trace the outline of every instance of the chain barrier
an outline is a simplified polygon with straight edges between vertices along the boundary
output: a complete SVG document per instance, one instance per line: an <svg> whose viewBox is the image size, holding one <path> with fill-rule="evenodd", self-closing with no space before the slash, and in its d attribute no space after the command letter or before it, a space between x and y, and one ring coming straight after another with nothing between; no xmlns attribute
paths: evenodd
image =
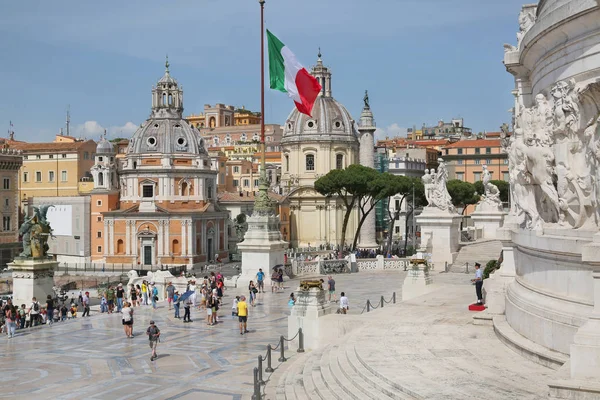
<svg viewBox="0 0 600 400"><path fill-rule="evenodd" d="M385 303L389 304L391 303L396 304L396 292L393 292L391 297L389 301L385 300L384 296L381 296L380 301L375 305L369 300L368 299L363 309L360 314L362 314L366 311L367 313L378 308L383 308L383 307Z"/></svg>
<svg viewBox="0 0 600 400"><path fill-rule="evenodd" d="M284 340L290 342L288 341L293 341L300 333L301 332L301 328L299 328L298 332L296 334L293 338L289 339L285 339L284 337Z"/></svg>

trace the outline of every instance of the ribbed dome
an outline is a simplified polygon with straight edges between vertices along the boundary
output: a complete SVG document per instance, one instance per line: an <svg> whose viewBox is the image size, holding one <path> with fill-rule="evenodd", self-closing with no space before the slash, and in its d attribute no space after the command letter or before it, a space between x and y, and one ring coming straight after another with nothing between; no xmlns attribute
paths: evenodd
<svg viewBox="0 0 600 400"><path fill-rule="evenodd" d="M199 132L186 121L182 119L177 120L152 118L144 123L134 134L130 142L131 153L138 154L144 153L171 154L206 154L204 144Z"/></svg>
<svg viewBox="0 0 600 400"><path fill-rule="evenodd" d="M292 111L286 121L283 134L282 144L309 140L312 141L328 141L357 142L358 133L355 128L354 123L350 114L344 106L331 97L319 96L316 100L312 112L312 118L306 115L301 113L296 109Z"/></svg>
<svg viewBox="0 0 600 400"><path fill-rule="evenodd" d="M115 153L114 149L113 144L104 138L102 138L97 145L96 149L96 153L99 154L113 154Z"/></svg>

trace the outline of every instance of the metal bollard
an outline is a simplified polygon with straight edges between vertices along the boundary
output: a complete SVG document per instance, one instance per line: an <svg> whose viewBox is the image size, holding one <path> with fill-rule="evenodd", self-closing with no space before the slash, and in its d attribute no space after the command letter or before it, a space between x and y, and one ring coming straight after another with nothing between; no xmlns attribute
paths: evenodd
<svg viewBox="0 0 600 400"><path fill-rule="evenodd" d="M254 379L253 383L254 387L254 393L252 396L252 400L261 400L261 394L260 385L258 381L258 368L255 367L253 370Z"/></svg>
<svg viewBox="0 0 600 400"><path fill-rule="evenodd" d="M267 346L267 367L265 370L265 372L270 373L274 372L274 369L272 367L272 349L270 344L268 345Z"/></svg>
<svg viewBox="0 0 600 400"><path fill-rule="evenodd" d="M367 300L367 306L366 306L367 308L367 312L370 312L370 300Z"/></svg>
<svg viewBox="0 0 600 400"><path fill-rule="evenodd" d="M468 274L469 272L469 264L467 261L466 266L466 272L464 273Z"/></svg>
<svg viewBox="0 0 600 400"><path fill-rule="evenodd" d="M382 294L380 301L380 307L383 308L384 306L384 297Z"/></svg>
<svg viewBox="0 0 600 400"><path fill-rule="evenodd" d="M283 362L287 361L284 354L284 335L280 336L280 345L279 343L280 349L280 357L278 360L279 362Z"/></svg>
<svg viewBox="0 0 600 400"><path fill-rule="evenodd" d="M259 385L264 385L267 383L263 380L262 373L262 364L263 362L262 355L259 355L258 358L258 381Z"/></svg>
<svg viewBox="0 0 600 400"><path fill-rule="evenodd" d="M298 332L299 340L299 346L297 351L298 353L302 353L305 351L304 348L304 335L302 329L303 328L299 328L299 334Z"/></svg>
<svg viewBox="0 0 600 400"><path fill-rule="evenodd" d="M445 272L448 272L448 263L446 260L445 265Z"/></svg>
<svg viewBox="0 0 600 400"><path fill-rule="evenodd" d="M393 292L393 294L392 298L393 304L396 304L396 292Z"/></svg>

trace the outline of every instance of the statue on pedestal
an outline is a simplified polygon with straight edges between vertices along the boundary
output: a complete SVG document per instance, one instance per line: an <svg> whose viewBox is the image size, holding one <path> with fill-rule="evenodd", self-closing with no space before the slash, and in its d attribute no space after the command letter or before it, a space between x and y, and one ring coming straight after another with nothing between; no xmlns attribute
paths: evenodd
<svg viewBox="0 0 600 400"><path fill-rule="evenodd" d="M452 200L447 189L448 172L443 159L439 158L438 161L439 164L437 174L433 171L423 177L423 181L426 186L425 190L429 207L437 208L444 211L448 211L452 213L456 212L454 205L452 204Z"/></svg>
<svg viewBox="0 0 600 400"><path fill-rule="evenodd" d="M34 215L30 218L26 217L25 221L19 229L19 233L22 237L23 252L18 257L33 258L42 258L46 256L49 248L47 243L49 238L52 234L52 230L46 217L48 209L55 206L51 205L46 205L39 207L33 207L34 211Z"/></svg>
<svg viewBox="0 0 600 400"><path fill-rule="evenodd" d="M491 174L488 169L486 165L483 165L483 175L482 180L484 187L484 195L482 199L477 206L477 210L486 211L502 211L502 203L500 197L500 192L497 186L491 183Z"/></svg>

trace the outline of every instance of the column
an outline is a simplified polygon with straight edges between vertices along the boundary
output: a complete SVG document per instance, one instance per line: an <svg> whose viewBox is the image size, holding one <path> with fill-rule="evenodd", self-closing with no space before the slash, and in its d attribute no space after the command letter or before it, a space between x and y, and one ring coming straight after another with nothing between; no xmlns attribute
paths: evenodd
<svg viewBox="0 0 600 400"><path fill-rule="evenodd" d="M131 221L131 240L132 252L131 250L132 255L137 256L138 252L137 234L137 230L136 221Z"/></svg>
<svg viewBox="0 0 600 400"><path fill-rule="evenodd" d="M170 244L170 220L165 220L164 223L164 227L163 231L164 235L164 247L166 254L170 254L171 245Z"/></svg>
<svg viewBox="0 0 600 400"><path fill-rule="evenodd" d="M229 251L228 242L229 235L228 232L228 223L227 219L224 219L224 230L223 234L224 240L223 249L227 251ZM291 224L290 225L291 227Z"/></svg>
<svg viewBox="0 0 600 400"><path fill-rule="evenodd" d="M188 220L187 223L187 255L191 257L194 253L193 252L193 246L194 236L192 233L192 220Z"/></svg>
<svg viewBox="0 0 600 400"><path fill-rule="evenodd" d="M158 246L158 253L159 257L164 255L164 250L163 246L164 242L163 237L163 225L164 221L159 219L158 224L158 232L157 236Z"/></svg>
<svg viewBox="0 0 600 400"><path fill-rule="evenodd" d="M181 255L183 256L187 255L187 251L186 241L187 231L186 227L187 221L185 220L181 220L181 246L180 244L181 251Z"/></svg>
<svg viewBox="0 0 600 400"><path fill-rule="evenodd" d="M126 250L126 255L130 255L131 253L131 222L130 220L126 220L126 236L125 240Z"/></svg>
<svg viewBox="0 0 600 400"><path fill-rule="evenodd" d="M109 220L109 230L110 236L109 241L110 255L114 255L114 241L115 243L114 236L114 220Z"/></svg>
<svg viewBox="0 0 600 400"><path fill-rule="evenodd" d="M108 250L109 244L108 246L109 234L108 220L105 220L104 223L104 241L103 254L105 255L109 254Z"/></svg>

